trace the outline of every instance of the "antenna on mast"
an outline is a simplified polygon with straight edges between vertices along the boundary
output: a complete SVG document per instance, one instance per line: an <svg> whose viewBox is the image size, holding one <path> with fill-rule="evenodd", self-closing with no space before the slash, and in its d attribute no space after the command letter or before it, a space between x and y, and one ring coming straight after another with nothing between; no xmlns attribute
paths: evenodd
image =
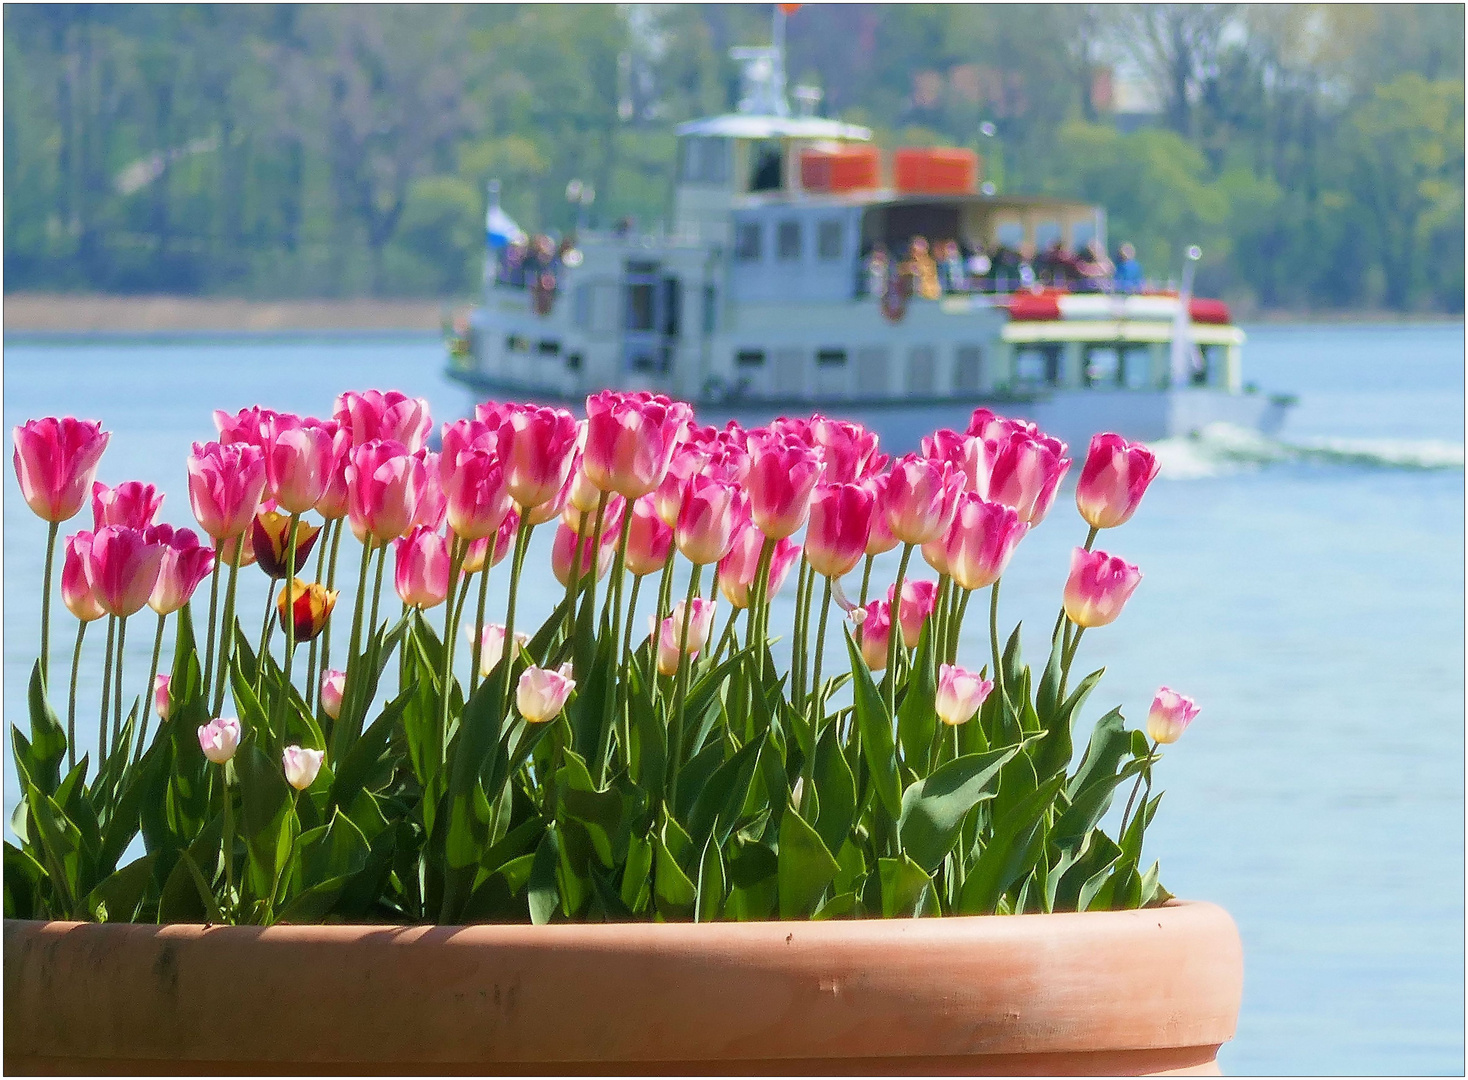
<svg viewBox="0 0 1468 1080"><path fill-rule="evenodd" d="M796 4L775 4L773 13L772 44L768 47L737 47L730 50L731 59L744 62L744 92L738 106L738 112L786 117L790 115L790 107L786 95L787 80L785 62L786 20L800 5Z"/></svg>

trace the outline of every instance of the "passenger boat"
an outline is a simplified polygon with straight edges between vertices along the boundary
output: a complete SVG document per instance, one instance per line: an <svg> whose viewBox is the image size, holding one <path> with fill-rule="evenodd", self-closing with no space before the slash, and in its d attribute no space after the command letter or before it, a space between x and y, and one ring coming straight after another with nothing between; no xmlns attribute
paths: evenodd
<svg viewBox="0 0 1468 1080"><path fill-rule="evenodd" d="M1079 449L1100 429L1147 441L1189 435L1219 421L1273 435L1293 399L1265 394L1243 380L1240 354L1245 337L1222 302L1191 296L1193 248L1178 290L1116 291L1108 279L1046 282L1034 273L1035 254L1054 244L1107 251L1104 208L1052 197L999 194L980 180L980 160L970 150L908 148L883 157L867 128L811 114L814 94L797 92L807 107L793 115L786 99L779 13L774 47L735 51L745 62L745 95L736 112L681 124L670 227L645 236L630 228L575 232L556 247L543 237L538 252L499 207L497 185L491 185L483 304L459 320L449 338L449 375L482 395L574 403L603 388L656 391L695 403L703 422L763 423L781 413L822 412L864 422L894 451L909 451L934 427L964 428L976 406L1028 419ZM937 288L914 238L996 254L969 263ZM1003 252L1031 254L1012 274L1001 265ZM896 268L884 273L873 251L891 251Z"/></svg>

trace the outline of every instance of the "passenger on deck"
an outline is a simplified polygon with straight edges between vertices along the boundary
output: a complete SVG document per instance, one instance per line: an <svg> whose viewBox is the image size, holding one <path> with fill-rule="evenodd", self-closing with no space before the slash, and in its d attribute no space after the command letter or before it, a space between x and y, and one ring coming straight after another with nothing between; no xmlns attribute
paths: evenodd
<svg viewBox="0 0 1468 1080"><path fill-rule="evenodd" d="M1057 238L1045 252L1037 259L1035 268L1042 283L1059 288L1068 287L1072 281L1080 277L1075 258L1068 250L1061 239Z"/></svg>
<svg viewBox="0 0 1468 1080"><path fill-rule="evenodd" d="M1115 272L1115 267L1097 240L1092 239L1076 262L1076 268L1079 274L1077 285L1078 291L1093 292L1106 291Z"/></svg>
<svg viewBox="0 0 1468 1080"><path fill-rule="evenodd" d="M992 256L992 276L991 292L1006 293L1013 291L1019 284L1021 277L1021 267L1028 265L1021 252L1001 244Z"/></svg>
<svg viewBox="0 0 1468 1080"><path fill-rule="evenodd" d="M890 262L885 245L879 241L872 245L863 260L857 282L858 296L868 296L880 298L885 291L890 271Z"/></svg>
<svg viewBox="0 0 1468 1080"><path fill-rule="evenodd" d="M969 289L980 291L993 291L992 273L993 265L991 258L980 245L965 259L965 267Z"/></svg>
<svg viewBox="0 0 1468 1080"><path fill-rule="evenodd" d="M936 300L941 294L936 263L929 251L929 246L925 237L915 235L910 242L908 257L902 268L912 279L913 293L925 299Z"/></svg>
<svg viewBox="0 0 1468 1080"><path fill-rule="evenodd" d="M969 288L965 266L958 244L955 240L949 239L939 243L937 267L940 287L944 293L958 293L967 292Z"/></svg>
<svg viewBox="0 0 1468 1080"><path fill-rule="evenodd" d="M1130 293L1140 292L1144 285L1143 272L1132 244L1128 242L1121 245L1115 269L1114 286L1117 292Z"/></svg>
<svg viewBox="0 0 1468 1080"><path fill-rule="evenodd" d="M525 266L528 250L528 241L521 239L511 243L506 248L499 267L499 281L514 287L525 287Z"/></svg>

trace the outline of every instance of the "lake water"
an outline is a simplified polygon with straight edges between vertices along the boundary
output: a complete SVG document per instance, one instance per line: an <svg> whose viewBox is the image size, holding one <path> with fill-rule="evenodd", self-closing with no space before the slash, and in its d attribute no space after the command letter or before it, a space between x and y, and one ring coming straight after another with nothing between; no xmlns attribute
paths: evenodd
<svg viewBox="0 0 1468 1080"><path fill-rule="evenodd" d="M1464 1066L1464 413L1463 326L1255 327L1245 352L1246 378L1302 399L1279 441L1214 430L1201 441L1161 445L1165 469L1134 521L1100 544L1142 566L1146 579L1118 624L1086 635L1084 661L1109 668L1082 725L1118 701L1135 724L1162 682L1197 698L1203 713L1157 771L1166 798L1147 840L1173 893L1222 903L1234 914L1245 942L1246 986L1238 1036L1219 1056L1226 1073L1462 1073ZM6 426L64 412L101 419L114 434L99 478L150 480L167 489L163 518L189 525L183 460L191 441L213 438L210 410L255 404L325 416L340 389L392 386L428 398L438 419L464 414L470 398L444 378L442 349L431 337L320 337L287 339L7 340L4 356ZM7 478L4 497L5 701L7 719L24 722L25 683L35 656L43 529ZM1039 650L1054 616L1069 557L1085 530L1064 493L1051 516L1022 546L1005 581L1002 616L1026 621L1026 645ZM141 690L153 634L145 612L128 638L129 695ZM87 643L98 660L80 689L81 744L93 742L101 633ZM76 625L58 604L52 662L65 672ZM247 625L257 625L265 595L258 574L247 570L240 606ZM522 618L539 621L560 593L532 583ZM545 566L551 530L537 531L530 565ZM988 644L971 631L963 651L978 667ZM18 797L6 747L5 816Z"/></svg>

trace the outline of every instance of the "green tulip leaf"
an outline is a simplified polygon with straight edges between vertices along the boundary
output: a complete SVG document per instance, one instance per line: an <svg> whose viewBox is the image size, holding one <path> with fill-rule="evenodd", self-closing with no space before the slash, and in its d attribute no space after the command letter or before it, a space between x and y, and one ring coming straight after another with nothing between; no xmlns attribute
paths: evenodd
<svg viewBox="0 0 1468 1080"><path fill-rule="evenodd" d="M878 799L894 821L899 816L901 809L901 792L897 771L896 750L891 717L857 645L847 630L846 639L853 676L854 704L862 749Z"/></svg>
<svg viewBox="0 0 1468 1080"><path fill-rule="evenodd" d="M787 806L780 825L778 860L779 909L781 920L809 917L840 868L814 828L803 819L795 807Z"/></svg>
<svg viewBox="0 0 1468 1080"><path fill-rule="evenodd" d="M1020 750L1018 745L982 754L960 756L941 766L925 779L910 785L904 793L898 827L902 851L927 873L933 873L957 841L964 818L981 800L994 798L1001 768Z"/></svg>

